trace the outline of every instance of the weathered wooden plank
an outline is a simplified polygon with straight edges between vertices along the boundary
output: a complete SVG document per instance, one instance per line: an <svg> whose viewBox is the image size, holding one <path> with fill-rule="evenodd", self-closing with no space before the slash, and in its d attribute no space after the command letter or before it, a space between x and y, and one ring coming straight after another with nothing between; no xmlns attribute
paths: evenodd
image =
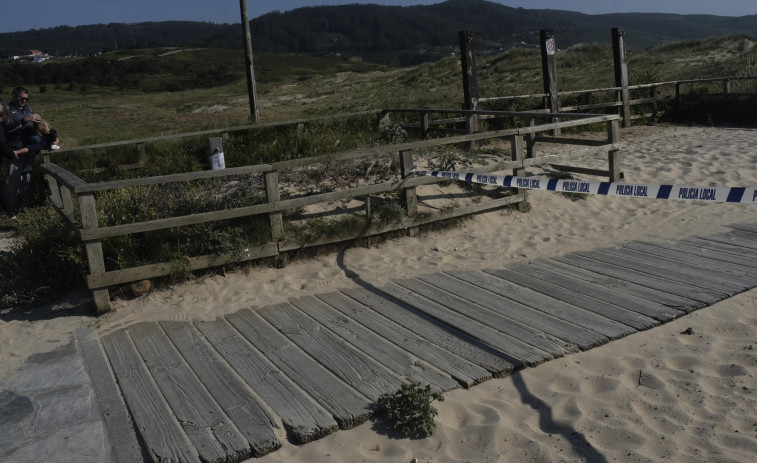
<svg viewBox="0 0 757 463"><path fill-rule="evenodd" d="M79 340L78 347L81 352L90 377L93 390L102 416L108 431L108 436L118 436L110 440L114 458L116 463L130 463L136 461L144 460L147 455L143 450L137 439L137 432L134 428L134 424L122 399L104 353L99 342L95 340Z"/></svg>
<svg viewBox="0 0 757 463"><path fill-rule="evenodd" d="M693 237L705 241L711 241L717 243L727 244L732 246L736 246L743 249L747 253L750 255L757 253L757 242L747 238L733 234L732 233L719 235L699 236Z"/></svg>
<svg viewBox="0 0 757 463"><path fill-rule="evenodd" d="M200 458L198 452L189 441L153 381L142 359L125 331L121 330L102 337L101 342L108 356L112 368L140 435L146 445L145 450L152 461L197 462Z"/></svg>
<svg viewBox="0 0 757 463"><path fill-rule="evenodd" d="M453 351L446 350L430 341L430 339L439 339L440 334L417 326L428 328L429 324L412 315L403 310L399 313L386 310L382 315L342 293L330 293L315 296L330 306L372 330L392 342L445 372L466 387L492 378L490 370L467 358L473 358L497 372L513 369L512 365L486 352L478 351L468 343L464 344L467 349L449 348ZM457 348L463 346L457 338L449 338ZM410 327L417 327L412 331ZM427 334L425 339L422 334Z"/></svg>
<svg viewBox="0 0 757 463"><path fill-rule="evenodd" d="M406 350L394 344L353 320L345 316L321 300L311 296L307 296L290 300L291 304L315 319L319 323L341 337L340 341L346 342L397 374L408 382L418 382L430 384L433 389L442 392L459 387L458 383L449 376L439 372L423 361L413 356ZM312 350L308 348L308 352L312 354Z"/></svg>
<svg viewBox="0 0 757 463"><path fill-rule="evenodd" d="M698 288L721 294L723 298L737 294L744 291L746 287L718 281L713 278L707 278L701 275L689 273L682 262L675 270L669 266L663 267L658 260L656 263L652 257L645 257L643 253L635 256L631 255L632 251L614 252L610 249L575 253L578 255L635 271L692 286Z"/></svg>
<svg viewBox="0 0 757 463"><path fill-rule="evenodd" d="M421 286L425 284L417 280L409 281L402 281L412 288L400 287L392 285L381 288L388 294L414 309L425 313L435 319L437 324L441 327L448 325L466 333L519 360L529 366L536 365L562 355L567 348L564 342L560 342L555 346L549 345L536 331L517 323L504 324L500 327L491 327L471 319L437 302L420 295L412 286ZM536 345L540 345L550 350L544 350ZM466 304L459 300L455 303ZM526 338L534 344L523 339Z"/></svg>
<svg viewBox="0 0 757 463"><path fill-rule="evenodd" d="M377 401L382 394L394 392L401 387L402 381L373 360L355 349L332 333L288 303L282 303L259 309L256 313L266 320L283 335L305 352L310 357L303 356L301 361L306 362L315 361L351 387L373 401Z"/></svg>
<svg viewBox="0 0 757 463"><path fill-rule="evenodd" d="M163 321L160 325L203 385L248 442L252 450L253 456L258 457L266 454L281 447L281 443L273 429L279 427L251 391L204 340L196 328L191 323L172 321Z"/></svg>
<svg viewBox="0 0 757 463"><path fill-rule="evenodd" d="M709 305L723 299L725 296L719 293L714 293L706 290L664 279L649 276L643 273L619 266L609 264L585 257L573 253L552 259L563 262L569 265L582 268L609 276L673 294Z"/></svg>
<svg viewBox="0 0 757 463"><path fill-rule="evenodd" d="M523 367L524 363L516 357L508 353L504 352L457 327L443 323L436 318L407 304L401 299L393 297L390 293L383 290L350 289L341 291L346 295L375 311L398 322L412 331L417 333L438 346L486 368L496 376L505 376L515 370Z"/></svg>
<svg viewBox="0 0 757 463"><path fill-rule="evenodd" d="M704 242L705 247L698 244L693 240L688 242L664 243L644 243L645 245L657 248L660 248L683 254L706 259L717 263L716 265L723 264L731 266L735 266L736 272L748 275L753 275L757 266L757 256L753 257L736 253L740 248L730 246L712 242Z"/></svg>
<svg viewBox="0 0 757 463"><path fill-rule="evenodd" d="M503 294L491 291L482 281L493 279L479 272L478 277L468 278L474 272L450 272L450 274L440 274L422 275L419 279L447 291L492 311L502 316L578 346L582 350L606 343L610 339L598 330L587 329L581 309L565 304L557 308L553 302L559 302L538 293L531 292L530 297L537 300L535 305L526 304L511 294L512 297L503 297ZM513 285L513 292L530 292L527 289ZM576 323L569 322L571 314ZM478 319L485 324L487 319ZM590 319L595 314L588 313ZM628 331L627 326L622 327Z"/></svg>
<svg viewBox="0 0 757 463"><path fill-rule="evenodd" d="M517 267L508 266L502 269L490 269L483 272L449 272L460 278L488 289L502 297L510 298L527 306L533 311L542 312L565 321L571 327L577 325L583 329L602 334L605 339L616 339L654 325L656 321L649 318L573 291L553 285L524 273ZM520 264L527 268L527 264Z"/></svg>
<svg viewBox="0 0 757 463"><path fill-rule="evenodd" d="M699 249L716 251L745 257L751 259L757 259L757 250L742 247L727 240L714 240L697 237L681 239L678 243L682 245L691 246Z"/></svg>
<svg viewBox="0 0 757 463"><path fill-rule="evenodd" d="M748 230L734 229L724 234L724 236L731 238L735 238L744 242L745 243L750 243L750 247L757 249L757 233Z"/></svg>
<svg viewBox="0 0 757 463"><path fill-rule="evenodd" d="M319 406L242 337L235 329L224 320L220 319L215 321L195 322L194 324L203 334L216 352L220 354L245 383L249 385L262 400L280 417L290 439L297 443L306 443L331 433L337 429L337 424L330 414Z"/></svg>
<svg viewBox="0 0 757 463"><path fill-rule="evenodd" d="M143 358L150 372L162 394L188 438L194 445L203 461L214 462L226 461L230 457L240 460L251 457L251 450L249 444L197 379L193 372L174 348L169 339L157 324L143 323L129 328L129 334L135 346Z"/></svg>
<svg viewBox="0 0 757 463"><path fill-rule="evenodd" d="M757 224L755 223L739 223L735 224L732 224L727 226L733 229L740 230L753 233L757 233Z"/></svg>
<svg viewBox="0 0 757 463"><path fill-rule="evenodd" d="M675 262L683 262L687 264L716 270L722 273L723 278L737 277L734 281L752 287L757 285L757 276L754 272L754 268L757 267L757 259L745 259L755 265L750 267L723 259L730 255L714 251L706 251L683 245L672 246L664 243L653 244L655 243L630 242L621 244L622 249L630 249L669 259Z"/></svg>
<svg viewBox="0 0 757 463"><path fill-rule="evenodd" d="M692 310L698 309L708 305L698 301L644 286L603 274L591 271L553 259L537 259L529 263L548 269L551 269L576 278L626 294L655 302L675 310L678 315L682 315Z"/></svg>
<svg viewBox="0 0 757 463"><path fill-rule="evenodd" d="M303 390L330 412L342 429L348 429L362 423L370 417L373 402L345 384L324 367L291 343L288 339L265 323L259 315L247 309L225 317L242 335Z"/></svg>
<svg viewBox="0 0 757 463"><path fill-rule="evenodd" d="M596 251L616 256L624 256L635 261L646 263L660 268L672 275L679 275L685 279L689 275L701 279L705 279L710 283L722 288L727 288L735 294L757 285L757 278L743 276L729 272L723 273L712 259L699 259L695 257L687 259L686 255L678 255L677 259L670 255L666 256L654 253L654 249L645 251L625 246L621 248L603 248ZM694 264L691 260L698 260ZM690 282L696 282L692 278Z"/></svg>
<svg viewBox="0 0 757 463"><path fill-rule="evenodd" d="M574 303L582 303L582 307L593 310L615 320L637 329L642 329L656 325L661 321L666 321L685 313L652 301L616 291L605 286L568 275L564 273L529 263L513 263L508 266L509 269L530 277L526 282L531 289L549 294L557 294L567 302ZM583 302L579 299L572 299L570 295L582 296L597 300L606 305L598 307L588 301ZM553 293L552 285L563 289L566 293ZM487 273L497 275L497 270L483 270Z"/></svg>

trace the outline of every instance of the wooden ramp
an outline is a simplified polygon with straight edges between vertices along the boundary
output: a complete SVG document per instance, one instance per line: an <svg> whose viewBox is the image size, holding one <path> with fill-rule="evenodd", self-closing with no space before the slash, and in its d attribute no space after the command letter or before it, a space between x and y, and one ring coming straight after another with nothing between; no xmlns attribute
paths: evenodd
<svg viewBox="0 0 757 463"><path fill-rule="evenodd" d="M207 322L165 322L138 324L97 339L81 343L118 461L146 461L205 462L237 461L277 450L283 431L293 443L304 443L362 423L370 417L381 394L396 391L403 383L420 381L440 392L475 384L578 351L585 350L665 322L757 286L757 225L741 224L724 234L662 243L629 242L616 246L482 271L455 271L399 280L379 289L364 282L361 288L300 298L255 310L245 310Z"/></svg>

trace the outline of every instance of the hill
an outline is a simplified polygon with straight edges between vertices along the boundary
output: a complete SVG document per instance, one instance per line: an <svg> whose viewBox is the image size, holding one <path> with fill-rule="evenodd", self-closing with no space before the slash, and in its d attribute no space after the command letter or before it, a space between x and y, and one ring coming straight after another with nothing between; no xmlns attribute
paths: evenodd
<svg viewBox="0 0 757 463"><path fill-rule="evenodd" d="M461 30L473 30L477 38L477 48L480 53L497 53L509 48L537 46L539 29L554 29L559 47L566 48L579 43L609 43L611 27L625 27L628 36L627 47L634 49L647 49L665 42L706 38L734 34L757 36L757 16L727 17L704 15L645 14L634 13L626 14L588 15L569 11L514 8L483 0L450 0L433 5L401 7L370 4L309 7L263 15L250 21L255 51L279 53L335 54L359 56L363 59L393 64L407 65L436 60L458 50L457 33ZM223 24L172 21L131 24L116 23L74 27L63 26L54 28L0 34L0 54L13 55L29 49L40 49L54 55L79 55L124 48L175 47L199 46L206 47L239 48L243 46L238 24Z"/></svg>

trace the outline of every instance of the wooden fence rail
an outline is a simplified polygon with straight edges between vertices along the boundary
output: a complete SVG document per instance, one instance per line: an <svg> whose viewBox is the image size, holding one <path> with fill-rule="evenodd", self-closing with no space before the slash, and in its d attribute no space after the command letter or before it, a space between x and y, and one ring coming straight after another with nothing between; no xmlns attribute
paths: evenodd
<svg viewBox="0 0 757 463"><path fill-rule="evenodd" d="M597 170L560 165L566 170L604 176L615 182L620 176L617 160L619 148L617 115L559 114L561 121L538 124L534 121L556 116L537 112L522 112L389 109L379 112L385 121L390 113L419 112L427 115L458 113L462 118L479 117L502 117L526 119L530 122L526 127L483 132L354 150L268 164L144 178L89 183L57 165L47 162L41 166L48 181L51 203L77 233L85 247L89 268L86 281L94 296L94 302L99 313L109 309L109 286L168 275L174 271L175 263L165 262L118 270L106 270L101 241L109 238L244 217L266 216L270 222L270 235L265 243L248 247L241 253L187 257L189 270L197 270L242 261L284 256L286 252L308 247L353 240L404 229L414 234L422 225L515 204L525 209L526 194L522 191L513 191L490 200L477 202L432 214L417 214L417 197L416 188L444 180L432 177L415 177L410 174L414 150L493 139L509 139L513 159L475 169L482 173L509 170L521 175L527 167L583 159L589 154L605 153L608 157L608 170ZM121 189L233 176L243 181L252 175L262 176L266 201L258 204L141 222L102 227L98 223L97 193ZM283 213L309 205L324 204L339 200L367 197L396 191L404 200L407 219L391 224L373 223L358 236L323 238L307 243L286 240L283 235ZM327 162L376 157L388 153L398 155L401 173L396 178L378 183L297 197L281 199L280 172ZM589 144L580 139L539 137L539 133L568 127L585 126L598 123L607 125L607 140ZM533 157L533 145L538 142L552 142L573 145L577 148L557 155Z"/></svg>

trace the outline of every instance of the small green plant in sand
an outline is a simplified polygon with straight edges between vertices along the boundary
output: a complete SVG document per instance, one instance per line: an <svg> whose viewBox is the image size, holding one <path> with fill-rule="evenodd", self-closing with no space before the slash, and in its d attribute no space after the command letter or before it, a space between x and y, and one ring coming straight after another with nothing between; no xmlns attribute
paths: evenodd
<svg viewBox="0 0 757 463"><path fill-rule="evenodd" d="M435 418L439 411L431 404L435 400L440 402L444 400L441 393L432 391L430 386L419 383L404 384L397 392L384 394L378 399L379 411L384 413L390 425L396 430L409 437L423 438L432 435L436 427Z"/></svg>

